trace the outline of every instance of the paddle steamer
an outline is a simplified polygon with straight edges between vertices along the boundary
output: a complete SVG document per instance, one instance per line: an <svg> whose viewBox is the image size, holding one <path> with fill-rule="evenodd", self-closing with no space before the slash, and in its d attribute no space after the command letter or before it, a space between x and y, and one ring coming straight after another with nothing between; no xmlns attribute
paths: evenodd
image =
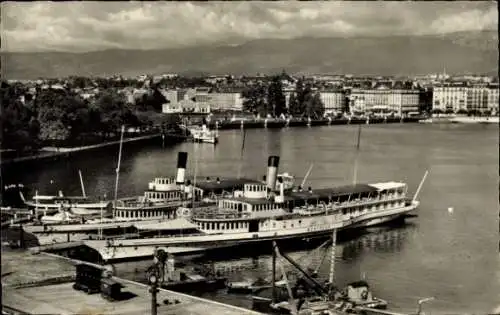
<svg viewBox="0 0 500 315"><path fill-rule="evenodd" d="M202 180L185 180L187 160L187 152L179 152L177 166L177 178L159 177L150 182L143 196L119 199L104 211L101 212L101 216L86 220L73 212L74 208L68 207L60 208L57 214L42 217L38 224L23 226L26 232L34 234L41 245L72 241L79 241L87 239L120 238L158 235L157 230L149 228L160 224L163 235L188 234L194 232L198 232L197 227L187 220L195 213L199 213L214 207L218 199L232 195L234 191L241 191L246 183L261 184L258 180L242 178L213 178L207 177ZM294 186L294 177L286 172L276 176L284 181L284 189L289 190Z"/></svg>
<svg viewBox="0 0 500 315"><path fill-rule="evenodd" d="M104 261L139 259L152 256L159 247L167 252L186 253L191 254L195 252L247 243L269 241L279 239L304 239L329 235L333 229L348 229L372 226L403 217L417 208L419 203L416 199L418 192L412 200L407 199L407 184L400 182L388 182L368 184L359 184L304 191L300 188L285 192L282 180L278 180L279 191L276 191L277 171L280 157L271 156L268 161L267 183L244 183L242 190L234 191L233 195L219 199L216 206L205 207L204 211L194 212L188 222L191 228L198 230L199 234L170 237L162 236L164 228L172 228L162 223L146 223L136 226L139 232L146 231L155 233L157 237L99 241L88 241L84 243L99 252ZM182 207L182 211L193 211L197 208Z"/></svg>

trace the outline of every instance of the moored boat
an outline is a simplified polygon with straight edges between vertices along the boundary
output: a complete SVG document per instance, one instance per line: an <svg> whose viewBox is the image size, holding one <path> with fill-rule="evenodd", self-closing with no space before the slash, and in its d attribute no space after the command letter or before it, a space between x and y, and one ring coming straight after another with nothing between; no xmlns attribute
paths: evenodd
<svg viewBox="0 0 500 315"><path fill-rule="evenodd" d="M279 182L280 192L275 192L279 157L271 156L268 162L267 183L245 183L241 191L235 191L231 197L220 198L216 207L193 215L189 220L198 227L199 234L176 237L161 237L134 239L113 240L108 243L93 241L86 242L86 245L98 251L104 261L138 259L147 252L150 257L155 249L164 247L170 250L177 246L203 248L207 250L231 246L238 244L268 241L279 239L301 239L328 235L334 229L343 229L367 227L400 218L417 209L419 203L416 199L418 192L411 201L407 197L407 184L400 182L392 182L348 185L314 190L310 187L306 192L298 189L285 193L283 183ZM161 223L154 228L162 230Z"/></svg>
<svg viewBox="0 0 500 315"><path fill-rule="evenodd" d="M498 124L499 122L499 117L497 116L490 117L486 116L457 116L459 117L454 117L449 120L454 123L476 124L478 123L483 124Z"/></svg>
<svg viewBox="0 0 500 315"><path fill-rule="evenodd" d="M61 190L58 196L48 195L36 195L32 197L32 200L26 200L24 194L20 192L21 199L23 200L28 209L32 209L36 211L44 214L57 212L61 206L68 208L78 208L86 214L90 214L91 210L99 210L104 209L108 207L110 203L109 201L101 200L95 201L91 200L87 197L83 196L64 196ZM89 212L85 212L88 208Z"/></svg>
<svg viewBox="0 0 500 315"><path fill-rule="evenodd" d="M255 292L261 290L265 288L272 288L272 281L267 279L259 278L254 281L250 280L229 282L227 285L227 289L228 293L241 293L246 294ZM275 286L280 287L284 287L286 283L285 280L275 281Z"/></svg>
<svg viewBox="0 0 500 315"><path fill-rule="evenodd" d="M200 127L193 127L189 128L189 130L192 136L192 138L194 142L201 142L206 143L217 144L218 142L218 134L217 130L209 130L206 124L204 124Z"/></svg>
<svg viewBox="0 0 500 315"><path fill-rule="evenodd" d="M196 230L199 234L197 225L185 220L196 212L203 212L214 207L216 200L225 196L231 195L236 191L241 191L246 183L260 184L260 181L242 178L217 178L193 179L193 183L185 177L187 161L187 153L179 152L177 164L177 174L175 178L159 177L150 182L143 196L118 199L102 211L95 211L92 217L86 217L82 220L79 208L69 208L69 214L79 219L65 220L58 214L46 220L42 224L24 225L25 231L34 234L41 244L73 240L107 238L127 238L133 235L140 234L145 236L158 235L170 236L179 234L192 235ZM285 180L287 189L293 187L294 177L287 173L276 175ZM58 207L54 212L60 212ZM82 212L88 213L88 209Z"/></svg>

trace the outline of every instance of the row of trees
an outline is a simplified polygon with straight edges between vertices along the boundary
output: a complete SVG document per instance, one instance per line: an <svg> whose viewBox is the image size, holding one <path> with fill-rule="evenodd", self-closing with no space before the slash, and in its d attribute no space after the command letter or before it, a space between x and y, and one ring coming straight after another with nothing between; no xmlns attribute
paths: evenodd
<svg viewBox="0 0 500 315"><path fill-rule="evenodd" d="M283 74L274 77L270 82L260 82L244 90L242 94L244 99L243 108L245 111L264 116L270 115L277 118L283 114L288 114L297 117L305 117L318 118L322 117L325 111L324 105L321 99L319 92L314 92L310 84L306 84L301 80L297 81L295 92L290 95L288 109L286 105L286 97L283 92L282 79Z"/></svg>
<svg viewBox="0 0 500 315"><path fill-rule="evenodd" d="M62 142L66 144L75 145L87 144L88 141L102 141L114 137L122 124L133 127L144 127L153 125L151 117L161 110L161 106L166 100L153 91L139 98L135 105L128 103L126 97L115 89L109 89L101 91L91 99L84 99L79 95L69 90L38 89L33 97L22 84L16 83L12 85L2 82L0 91L2 134L2 149L6 148L19 150L34 149L43 144L53 144Z"/></svg>

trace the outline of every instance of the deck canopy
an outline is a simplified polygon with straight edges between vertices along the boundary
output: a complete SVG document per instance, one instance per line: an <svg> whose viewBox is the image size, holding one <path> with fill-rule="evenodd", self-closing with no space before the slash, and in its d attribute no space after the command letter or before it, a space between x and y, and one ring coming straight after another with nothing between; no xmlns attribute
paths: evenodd
<svg viewBox="0 0 500 315"><path fill-rule="evenodd" d="M310 191L305 190L300 192L293 192L287 195L288 198L298 200L311 200L316 199L323 200L327 200L331 198L347 196L355 194L362 195L367 195L378 191L377 188L370 185L364 184L357 184L353 185L338 186L332 188L314 189Z"/></svg>
<svg viewBox="0 0 500 315"><path fill-rule="evenodd" d="M198 188L204 191L204 194L210 193L214 193L219 194L223 191L227 191L230 192L236 190L242 190L245 184L262 184L262 182L256 180L244 178L219 178L219 180L216 178L212 178L208 180L207 179L197 180L195 184L192 180L192 183Z"/></svg>

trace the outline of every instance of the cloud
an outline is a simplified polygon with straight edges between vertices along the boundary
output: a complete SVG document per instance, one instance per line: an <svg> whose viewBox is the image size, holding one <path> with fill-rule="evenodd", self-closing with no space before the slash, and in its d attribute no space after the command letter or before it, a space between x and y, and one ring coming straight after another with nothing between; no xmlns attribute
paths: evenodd
<svg viewBox="0 0 500 315"><path fill-rule="evenodd" d="M117 48L142 49L175 48L189 45L227 43L263 38L289 38L305 36L368 36L406 34L432 34L471 30L496 30L498 21L498 14L494 2L359 2L339 1L317 2L243 2L5 2L1 4L2 14L2 51L86 51Z"/></svg>

